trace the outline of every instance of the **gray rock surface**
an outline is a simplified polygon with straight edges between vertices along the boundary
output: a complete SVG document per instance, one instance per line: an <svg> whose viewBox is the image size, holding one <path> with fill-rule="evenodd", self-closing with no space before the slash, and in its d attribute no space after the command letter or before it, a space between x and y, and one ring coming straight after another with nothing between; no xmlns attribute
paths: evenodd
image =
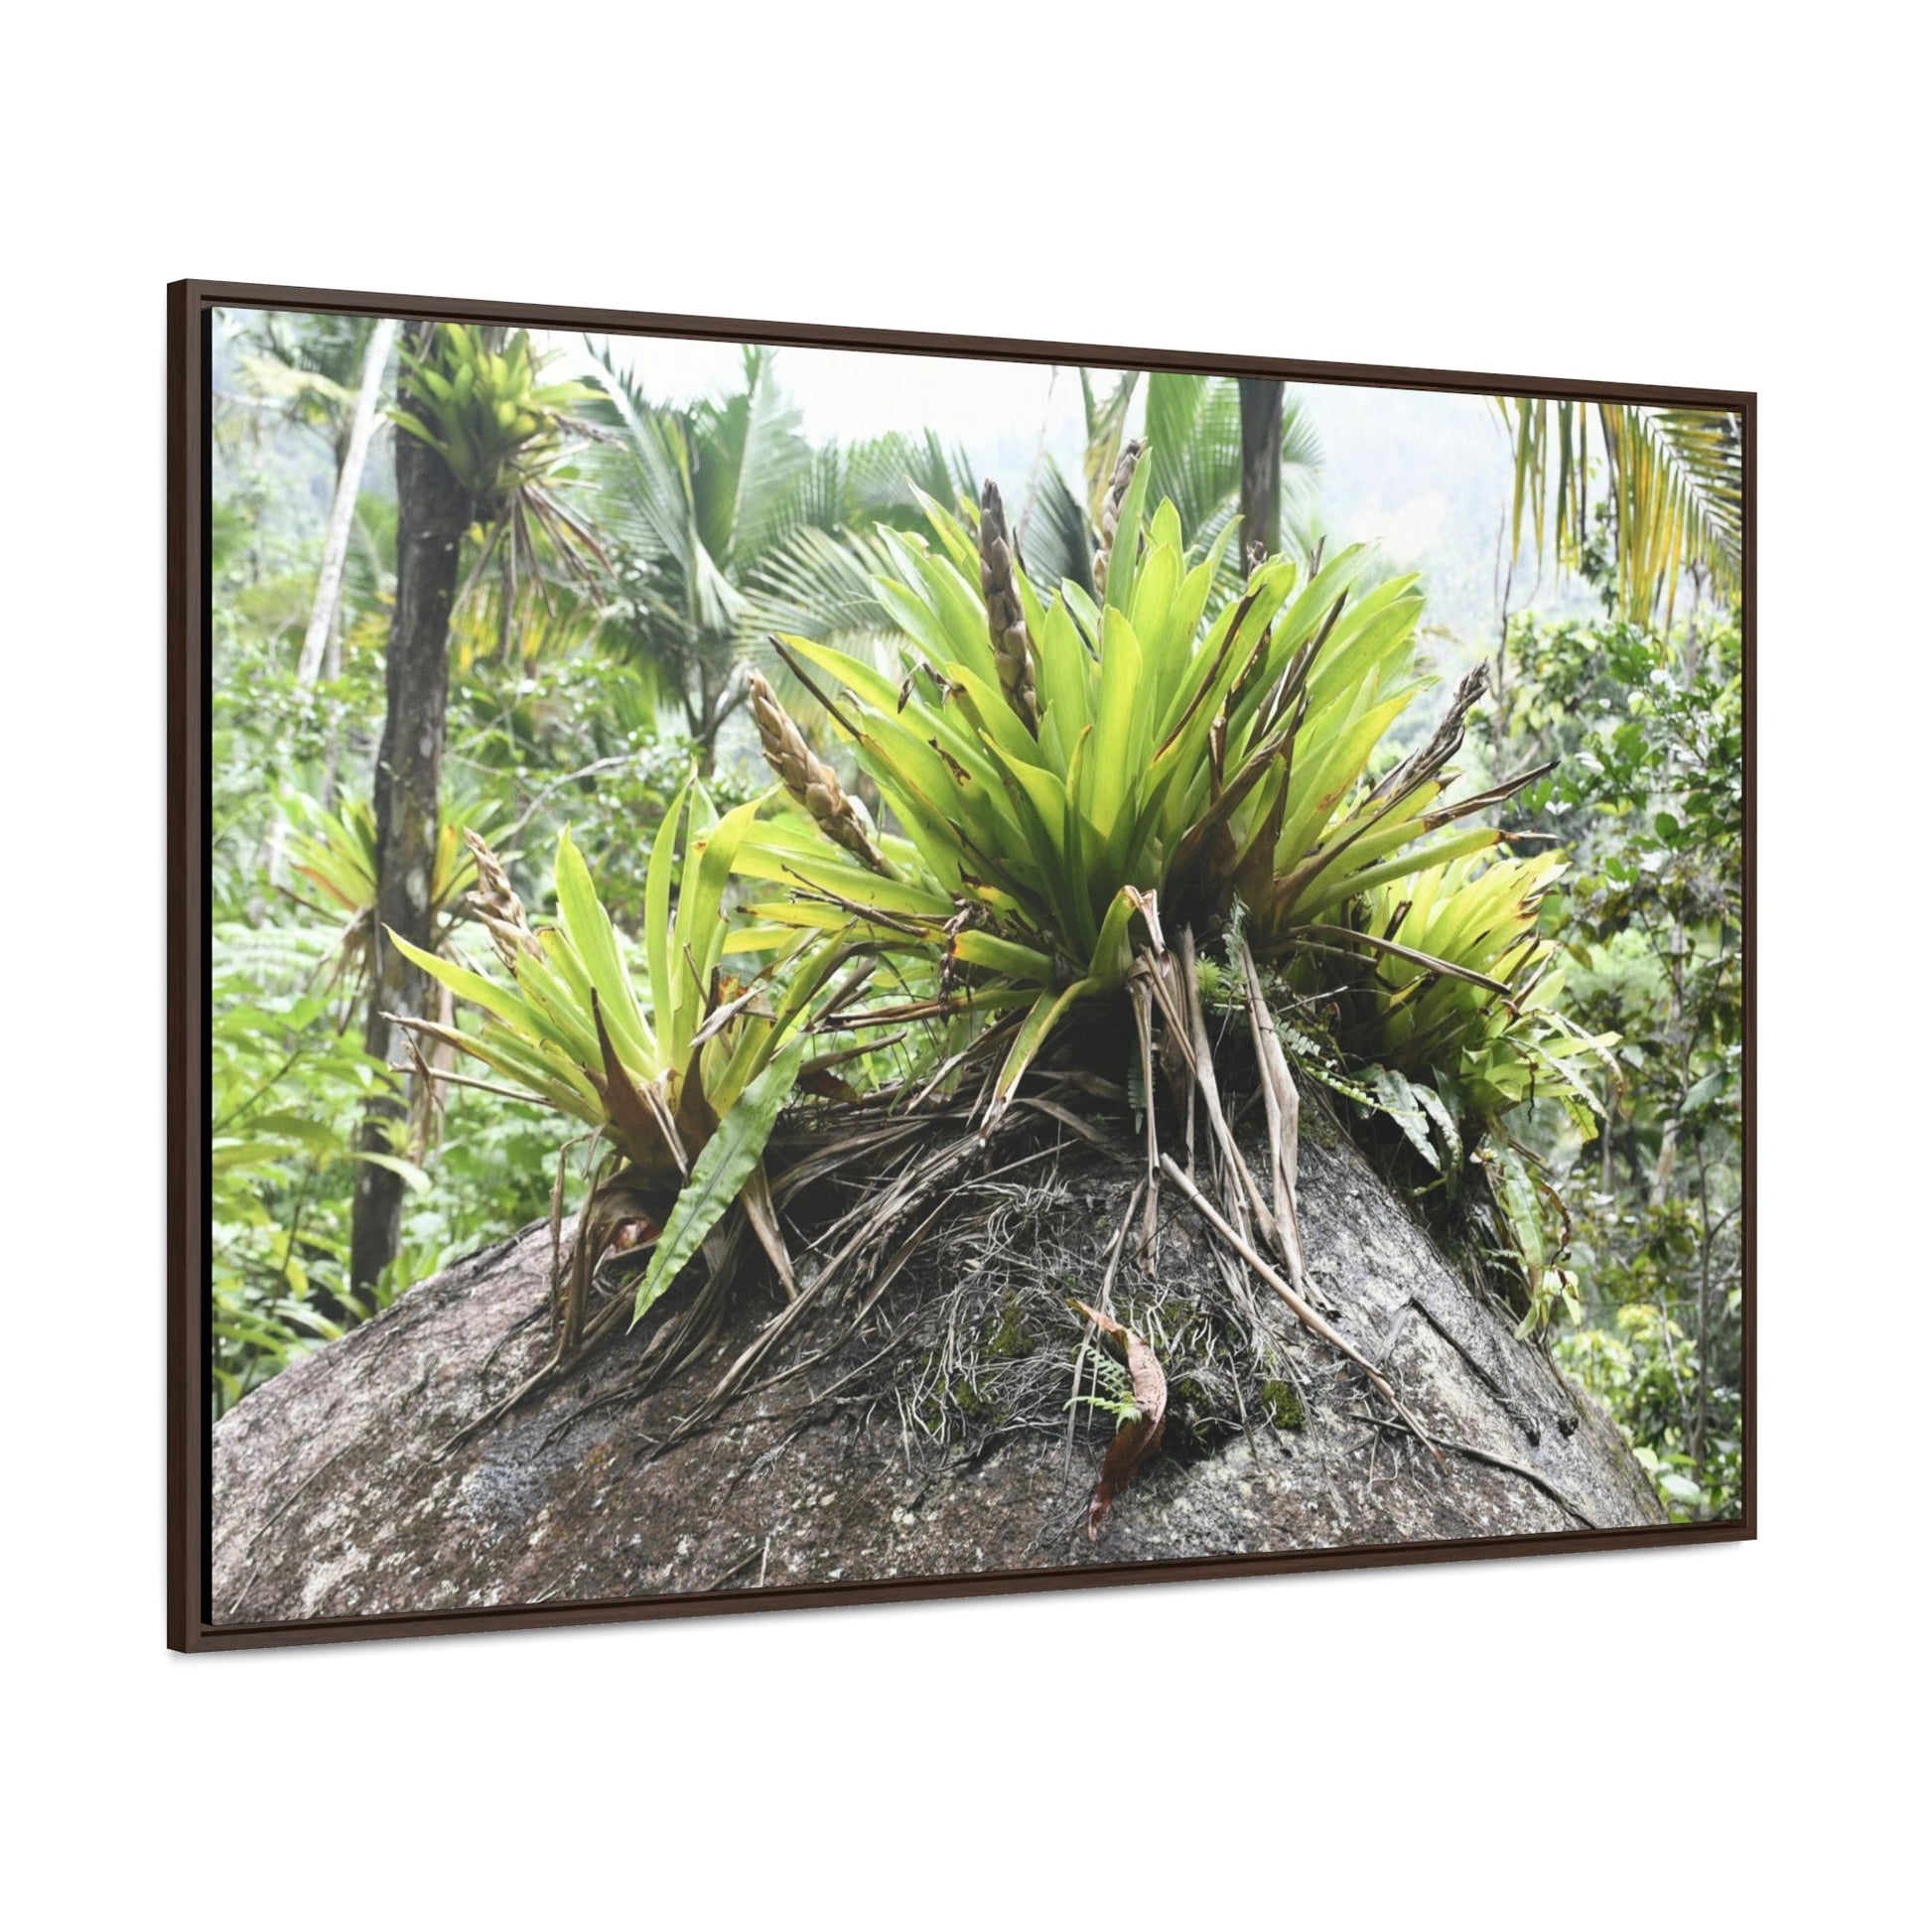
<svg viewBox="0 0 1932 1932"><path fill-rule="evenodd" d="M948 1575L1657 1524L1664 1520L1648 1483L1609 1421L1449 1269L1412 1215L1346 1142L1304 1140L1301 1197L1311 1266L1344 1332L1387 1372L1447 1449L1444 1468L1391 1426L1363 1379L1279 1313L1285 1346L1310 1397L1305 1427L1278 1431L1266 1416L1191 1453L1175 1429L1089 1543L1084 1512L1105 1437L1088 1427L1069 1449L1063 1426L991 1426L969 1445L935 1449L907 1422L924 1362L915 1323L977 1262L973 1231L935 1246L880 1306L897 1356L841 1398L833 1385L880 1348L877 1327L842 1357L742 1401L710 1432L659 1448L775 1306L769 1286L750 1276L719 1348L649 1396L625 1394L634 1347L619 1341L443 1459L440 1446L543 1359L548 1234L535 1229L470 1257L403 1296L391 1310L248 1396L213 1431L213 1618L248 1622L604 1599L724 1588ZM1060 1156L1055 1187L1038 1202L1063 1251L1092 1258L1069 1292L1092 1294L1108 1227L1117 1224L1132 1177L1081 1147ZM1199 1225L1169 1195L1159 1265L1168 1283L1200 1280L1213 1266Z"/></svg>

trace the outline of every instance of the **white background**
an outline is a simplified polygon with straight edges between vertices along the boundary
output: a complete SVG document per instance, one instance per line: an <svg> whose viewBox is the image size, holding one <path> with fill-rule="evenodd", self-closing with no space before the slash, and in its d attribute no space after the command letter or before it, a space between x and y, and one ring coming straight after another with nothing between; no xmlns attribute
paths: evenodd
<svg viewBox="0 0 1932 1932"><path fill-rule="evenodd" d="M1924 1812L1924 1604L1915 1587L1925 1478L1925 924L1924 50L1908 10L1661 7L1240 10L897 5L512 11L350 4L21 12L8 30L5 688L8 1305L5 1727L15 1849L0 1875L27 1926L204 1920L281 1927L764 1923L1897 1924ZM1762 1532L1757 1546L183 1660L162 1650L162 285L182 274L1757 388L1763 394L1759 523Z"/></svg>

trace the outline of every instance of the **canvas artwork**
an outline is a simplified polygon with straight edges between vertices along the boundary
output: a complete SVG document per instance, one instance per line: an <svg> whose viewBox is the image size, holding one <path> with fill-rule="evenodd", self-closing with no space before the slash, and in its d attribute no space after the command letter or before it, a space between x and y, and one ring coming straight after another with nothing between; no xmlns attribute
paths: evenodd
<svg viewBox="0 0 1932 1932"><path fill-rule="evenodd" d="M177 1217L173 1318L171 1641L194 1647L1731 1537L1752 1533L1748 1076L1749 396L1067 348L180 285L173 307Z"/></svg>

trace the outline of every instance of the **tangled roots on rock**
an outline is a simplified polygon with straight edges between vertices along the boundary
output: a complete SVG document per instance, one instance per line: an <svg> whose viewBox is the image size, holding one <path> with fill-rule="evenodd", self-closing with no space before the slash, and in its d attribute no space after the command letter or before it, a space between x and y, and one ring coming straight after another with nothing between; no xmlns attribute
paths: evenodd
<svg viewBox="0 0 1932 1932"><path fill-rule="evenodd" d="M1118 1266L1106 1284L1108 1311L1152 1345L1168 1377L1171 1406L1162 1453L1183 1462L1211 1450L1245 1429L1299 1429L1306 1419L1311 1382L1337 1380L1286 1323L1255 1333L1251 1308L1239 1305L1176 1202L1164 1207L1161 1239L1150 1249L1115 1239L1136 1205L1129 1183L1086 1174L1076 1185L1056 1173L1038 1183L988 1181L965 1186L912 1271L906 1297L911 1311L893 1360L881 1369L899 1407L908 1444L932 1454L982 1455L1001 1437L1019 1434L1063 1434L1086 1457L1114 1432L1120 1380L1091 1324L1068 1305L1103 1292L1095 1257L1118 1246Z"/></svg>

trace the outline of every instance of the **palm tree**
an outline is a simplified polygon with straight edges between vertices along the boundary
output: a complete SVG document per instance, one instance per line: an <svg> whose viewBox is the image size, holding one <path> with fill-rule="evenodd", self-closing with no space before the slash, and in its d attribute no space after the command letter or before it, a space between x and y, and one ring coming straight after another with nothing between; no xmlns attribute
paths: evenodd
<svg viewBox="0 0 1932 1932"><path fill-rule="evenodd" d="M586 466L598 489L599 527L613 554L618 602L601 632L651 677L663 698L678 706L704 771L713 767L720 730L749 695L741 667L773 628L852 642L890 627L874 601L865 565L871 530L881 522L908 528L918 519L920 489L948 500L965 484L968 470L933 438L887 437L842 448L814 448L778 382L770 348L746 345L741 388L678 408L650 404L631 375L599 350L601 398L586 411L606 432Z"/></svg>
<svg viewBox="0 0 1932 1932"><path fill-rule="evenodd" d="M1688 570L1704 573L1719 598L1735 599L1741 585L1742 448L1737 419L1730 412L1526 398L1496 398L1513 443L1512 546L1521 552L1525 508L1529 508L1537 555L1551 538L1560 568L1579 567L1588 535L1591 418L1593 412L1606 472L1607 509L1614 535L1615 600L1620 615L1638 624L1671 621L1679 577Z"/></svg>
<svg viewBox="0 0 1932 1932"><path fill-rule="evenodd" d="M875 580L896 575L897 566L882 536L888 529L924 541L929 503L953 507L976 495L971 466L962 450L948 450L933 431L914 436L897 433L818 449L803 520L759 560L746 587L741 618L740 648L791 702L793 672L769 644L773 632L807 636L862 655L874 654L897 633L895 620L879 600Z"/></svg>
<svg viewBox="0 0 1932 1932"><path fill-rule="evenodd" d="M306 696L318 681L335 634L344 576L363 474L377 429L380 392L400 325L393 320L264 312L242 339L240 368L256 395L290 423L312 431L329 446L335 465L335 481L318 582L297 665L297 696Z"/></svg>

